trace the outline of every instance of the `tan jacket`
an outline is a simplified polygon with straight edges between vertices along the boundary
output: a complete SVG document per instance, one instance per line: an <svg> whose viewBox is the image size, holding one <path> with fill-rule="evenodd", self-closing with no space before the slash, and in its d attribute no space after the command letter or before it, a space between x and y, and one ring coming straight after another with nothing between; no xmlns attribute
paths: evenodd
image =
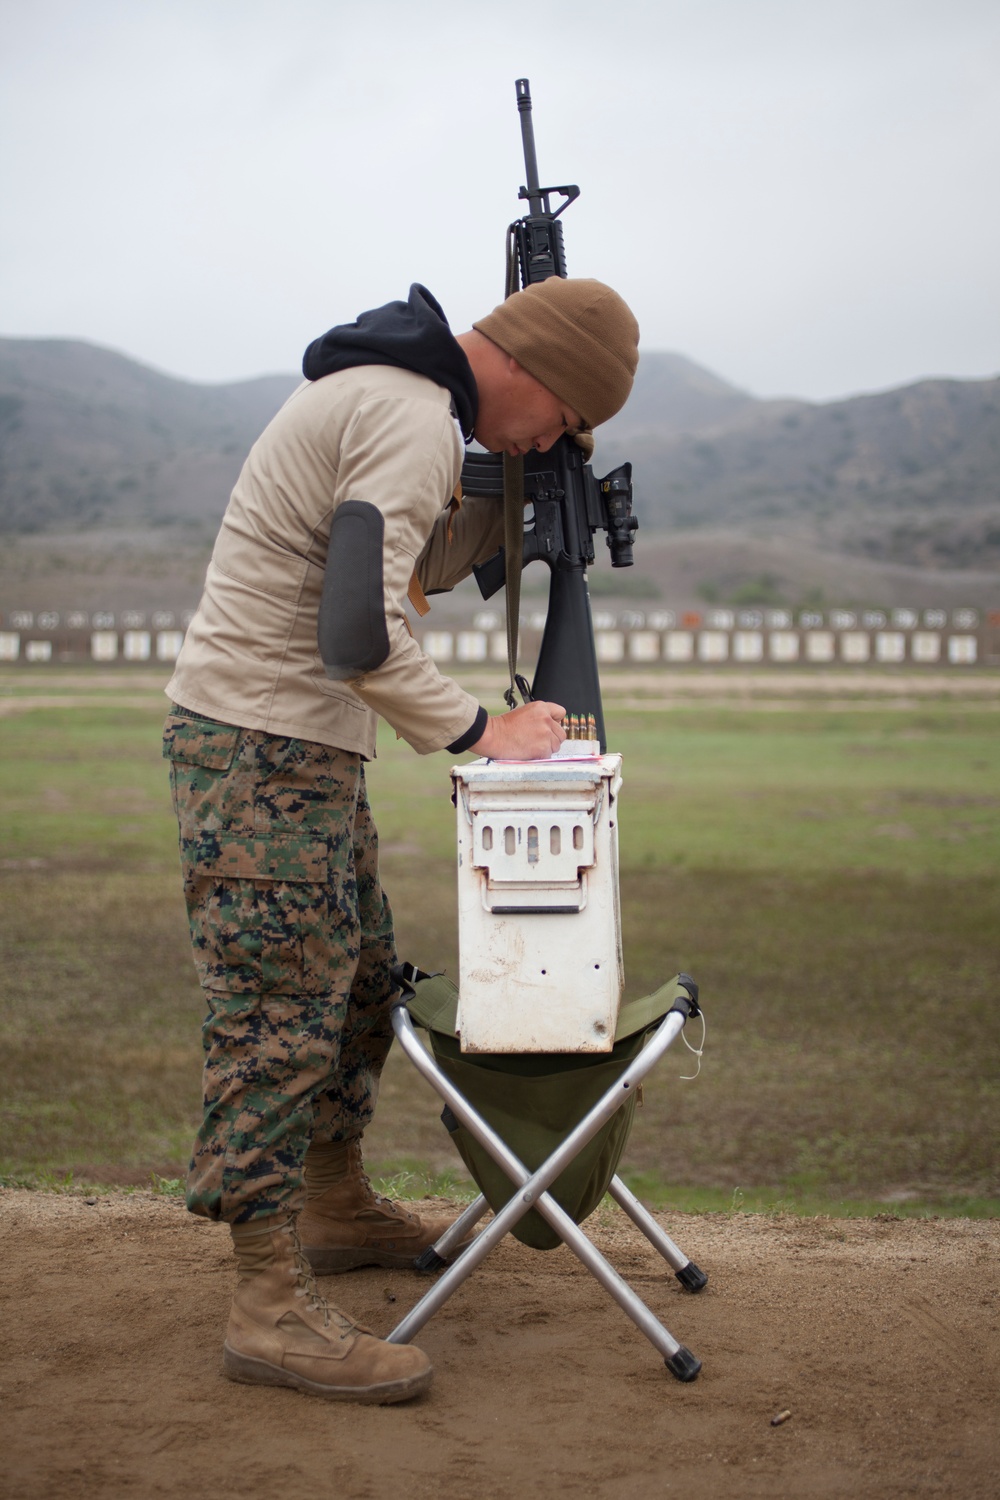
<svg viewBox="0 0 1000 1500"><path fill-rule="evenodd" d="M200 604L165 692L177 703L228 723L311 740L372 757L379 714L421 754L445 748L470 731L480 709L477 700L440 673L409 633L403 611L413 570L426 591L450 588L503 543L502 506L471 497L454 517L449 542L447 506L458 481L465 448L445 390L423 376L390 366L362 366L302 384L267 427L247 458L222 522ZM346 682L328 679L317 647L317 623L333 512L344 500L370 501L384 516L383 579L390 654L379 668Z"/></svg>

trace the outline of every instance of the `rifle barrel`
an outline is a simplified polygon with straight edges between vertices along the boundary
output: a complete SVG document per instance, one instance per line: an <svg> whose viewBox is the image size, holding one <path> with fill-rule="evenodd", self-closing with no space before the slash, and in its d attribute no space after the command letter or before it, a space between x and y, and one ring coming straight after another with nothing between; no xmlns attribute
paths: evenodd
<svg viewBox="0 0 1000 1500"><path fill-rule="evenodd" d="M526 189L531 215L541 215L546 207L541 196L533 131L530 86L528 79L518 79L515 83L521 130L526 177Z"/></svg>

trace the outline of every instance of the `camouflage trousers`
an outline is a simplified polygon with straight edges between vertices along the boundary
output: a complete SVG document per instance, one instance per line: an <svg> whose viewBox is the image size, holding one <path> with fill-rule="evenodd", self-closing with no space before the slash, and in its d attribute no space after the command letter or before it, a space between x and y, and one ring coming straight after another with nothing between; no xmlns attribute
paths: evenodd
<svg viewBox="0 0 1000 1500"><path fill-rule="evenodd" d="M179 831L184 888L196 965L208 1004L204 1026L203 1116L187 1179L187 1207L196 1214L232 1223L299 1208L304 1200L303 1163L308 1144L356 1138L372 1118L381 1070L393 1038L388 1008L395 992L389 969L396 962L391 912L379 881L377 843L360 756L306 741L233 727L175 709L165 721L164 743Z"/></svg>

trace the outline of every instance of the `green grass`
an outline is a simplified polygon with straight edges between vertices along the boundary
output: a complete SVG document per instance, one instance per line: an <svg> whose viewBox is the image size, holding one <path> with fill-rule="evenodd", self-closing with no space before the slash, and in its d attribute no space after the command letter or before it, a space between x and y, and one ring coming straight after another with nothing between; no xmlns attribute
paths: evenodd
<svg viewBox="0 0 1000 1500"><path fill-rule="evenodd" d="M628 803L634 808L655 804L656 818L622 819L623 860L634 867L678 866L760 874L873 873L974 877L994 875L1000 863L1000 833L996 718L987 712L957 716L945 706L903 713L899 711L769 713L678 710L668 714L624 714L614 718L615 744L626 755Z"/></svg>
<svg viewBox="0 0 1000 1500"><path fill-rule="evenodd" d="M995 996L1000 968L1000 756L992 705L832 708L813 702L775 713L756 707L617 710L609 692L609 740L626 758L621 810L623 920L628 994L644 994L681 968L700 980L709 1038L699 1079L681 1082L692 1060L678 1043L648 1083L622 1168L633 1190L658 1206L721 1212L996 1214L1000 1208L1000 1029ZM171 1193L181 1177L198 1108L201 1000L190 960L165 769L158 750L164 700L144 681L63 673L58 690L90 701L73 709L33 705L14 673L0 679L0 696L21 687L21 701L0 719L0 1179L69 1190L116 1182ZM454 825L446 756L419 758L385 731L368 778L402 953L427 966L456 968ZM432 1090L394 1053L367 1148L380 1179L396 1192L466 1191Z"/></svg>
<svg viewBox="0 0 1000 1500"><path fill-rule="evenodd" d="M663 1183L657 1174L626 1170L622 1175L629 1189L651 1208L682 1213L728 1213L790 1214L850 1218L889 1217L893 1218L928 1217L995 1217L1000 1215L1000 1197L984 1198L957 1195L936 1201L933 1206L919 1199L852 1198L832 1196L828 1193L805 1193L767 1188L713 1189Z"/></svg>

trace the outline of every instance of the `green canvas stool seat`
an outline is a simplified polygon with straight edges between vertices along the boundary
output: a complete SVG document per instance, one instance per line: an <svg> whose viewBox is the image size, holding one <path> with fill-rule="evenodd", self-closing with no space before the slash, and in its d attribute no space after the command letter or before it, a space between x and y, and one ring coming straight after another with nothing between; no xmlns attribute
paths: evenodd
<svg viewBox="0 0 1000 1500"><path fill-rule="evenodd" d="M409 1013L417 1024L427 1030L435 1059L444 1074L464 1095L530 1170L539 1168L633 1060L673 1004L682 985L676 978L650 995L622 1006L610 1054L498 1054L471 1056L461 1052L457 1028L458 989L444 974L414 977ZM632 1090L620 1109L588 1141L552 1185L551 1194L577 1225L584 1222L608 1192L631 1131L638 1096ZM446 1108L442 1117L466 1166L495 1213L509 1201L516 1188L486 1148ZM542 1251L562 1245L559 1234L533 1209L513 1226L511 1233L523 1243Z"/></svg>
<svg viewBox="0 0 1000 1500"><path fill-rule="evenodd" d="M443 1272L432 1288L388 1336L391 1342L408 1342L508 1231L531 1248L549 1249L565 1242L662 1354L667 1367L680 1381L694 1380L701 1362L669 1333L578 1227L608 1192L670 1266L684 1289L699 1292L708 1278L666 1234L615 1173L632 1125L638 1086L692 1016L699 1014L696 985L688 975L679 975L648 997L623 1005L610 1054L462 1054L456 1024L459 994L451 980L403 965L393 973L402 991L392 1011L394 1032L406 1054L445 1102L443 1119L482 1194L415 1264L418 1269ZM469 1233L491 1207L495 1217L469 1241ZM430 1052L419 1039L417 1025L430 1035Z"/></svg>

